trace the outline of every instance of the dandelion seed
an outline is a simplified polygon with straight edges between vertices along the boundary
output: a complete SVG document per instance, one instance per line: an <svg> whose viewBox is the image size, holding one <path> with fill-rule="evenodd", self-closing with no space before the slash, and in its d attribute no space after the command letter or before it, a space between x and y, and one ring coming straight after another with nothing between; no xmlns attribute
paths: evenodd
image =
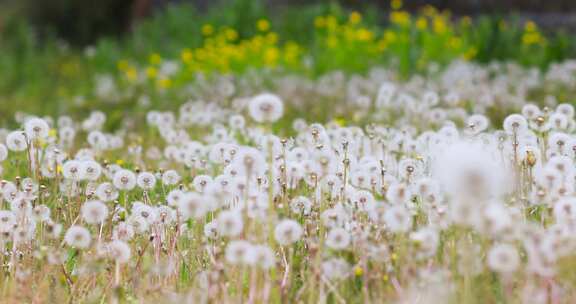
<svg viewBox="0 0 576 304"><path fill-rule="evenodd" d="M204 234L205 237L211 240L214 240L218 238L219 237L218 226L218 222L215 220L213 220L205 225L203 230Z"/></svg>
<svg viewBox="0 0 576 304"><path fill-rule="evenodd" d="M488 254L487 259L488 266L494 271L502 273L510 273L516 271L520 264L520 259L517 251L512 245L506 244L499 244L491 248Z"/></svg>
<svg viewBox="0 0 576 304"><path fill-rule="evenodd" d="M388 229L393 232L406 232L410 230L412 226L412 217L408 210L403 206L395 206L386 210L384 216L384 220Z"/></svg>
<svg viewBox="0 0 576 304"><path fill-rule="evenodd" d="M233 240L227 245L225 253L226 261L231 264L235 265L244 264L249 262L251 258L251 251L253 250L252 246L249 242L241 240Z"/></svg>
<svg viewBox="0 0 576 304"><path fill-rule="evenodd" d="M28 147L28 143L27 142L26 137L22 132L18 131L14 131L9 134L6 138L6 145L8 149L15 152L24 151Z"/></svg>
<svg viewBox="0 0 576 304"><path fill-rule="evenodd" d="M38 205L33 208L33 215L36 220L42 222L44 222L50 219L50 215L51 211L50 208L45 205Z"/></svg>
<svg viewBox="0 0 576 304"><path fill-rule="evenodd" d="M108 215L108 208L103 202L96 200L92 200L84 203L81 210L82 217L86 223L91 224L102 224L106 219Z"/></svg>
<svg viewBox="0 0 576 304"><path fill-rule="evenodd" d="M133 215L129 217L127 221L131 226L135 232L135 233L139 234L143 234L147 232L148 232L150 225L148 221L144 218L138 215Z"/></svg>
<svg viewBox="0 0 576 304"><path fill-rule="evenodd" d="M299 214L307 215L310 213L312 204L309 198L303 196L299 196L291 200L290 204L292 212Z"/></svg>
<svg viewBox="0 0 576 304"><path fill-rule="evenodd" d="M0 143L0 162L2 162L7 159L8 155L8 149L5 145Z"/></svg>
<svg viewBox="0 0 576 304"><path fill-rule="evenodd" d="M528 124L526 120L522 115L516 114L511 114L504 120L503 125L504 130L509 134L520 134L526 131L527 129Z"/></svg>
<svg viewBox="0 0 576 304"><path fill-rule="evenodd" d="M101 184L96 188L95 195L102 201L107 202L112 201L118 198L119 194L115 187L110 182L106 182Z"/></svg>
<svg viewBox="0 0 576 304"><path fill-rule="evenodd" d="M151 225L155 223L158 218L157 210L153 207L142 203L143 202L133 202L132 205L132 214L135 215L140 218L144 219L147 223L149 225Z"/></svg>
<svg viewBox="0 0 576 304"><path fill-rule="evenodd" d="M45 139L48 135L49 130L50 128L48 124L45 120L38 118L32 118L27 120L24 127L26 135L30 140L36 140Z"/></svg>
<svg viewBox="0 0 576 304"><path fill-rule="evenodd" d="M351 239L350 235L345 229L341 228L333 228L328 234L326 240L326 245L330 248L337 250L341 250L345 249L349 246Z"/></svg>
<svg viewBox="0 0 576 304"><path fill-rule="evenodd" d="M242 232L244 225L242 217L238 212L234 211L222 211L218 216L217 221L219 234L223 236L234 237L238 236Z"/></svg>
<svg viewBox="0 0 576 304"><path fill-rule="evenodd" d="M0 231L6 231L12 229L16 223L16 217L13 212L5 210L0 210Z"/></svg>
<svg viewBox="0 0 576 304"><path fill-rule="evenodd" d="M48 236L54 239L59 238L63 228L63 225L59 223L55 223L50 220L47 220L46 223L46 230L48 234Z"/></svg>
<svg viewBox="0 0 576 304"><path fill-rule="evenodd" d="M115 240L107 244L107 251L110 258L122 264L130 261L131 254L131 250L129 246L124 242L120 240Z"/></svg>
<svg viewBox="0 0 576 304"><path fill-rule="evenodd" d="M273 251L268 246L262 245L256 245L252 247L251 253L252 257L250 263L262 269L267 270L271 268L275 265L275 256Z"/></svg>
<svg viewBox="0 0 576 304"><path fill-rule="evenodd" d="M163 184L168 186L172 185L176 185L181 179L181 178L177 171L173 170L168 170L162 174L162 182Z"/></svg>
<svg viewBox="0 0 576 304"><path fill-rule="evenodd" d="M152 173L146 172L145 172L138 174L136 182L138 186L139 187L145 190L149 190L153 188L156 183L156 179L155 177Z"/></svg>
<svg viewBox="0 0 576 304"><path fill-rule="evenodd" d="M328 260L327 260L322 263L322 272L325 277L332 280L336 280L343 279L347 276L351 274L351 267L344 259L340 258L333 258Z"/></svg>
<svg viewBox="0 0 576 304"><path fill-rule="evenodd" d="M303 231L302 227L296 221L290 220L282 220L276 227L274 231L274 235L277 242L282 246L286 246L298 241L302 237Z"/></svg>
<svg viewBox="0 0 576 304"><path fill-rule="evenodd" d="M86 228L79 226L71 226L67 231L65 235L64 240L69 246L84 249L89 247L91 240L90 232Z"/></svg>
<svg viewBox="0 0 576 304"><path fill-rule="evenodd" d="M115 173L113 179L113 185L120 190L130 190L134 188L136 184L136 177L134 173L128 170L126 170L122 169Z"/></svg>
<svg viewBox="0 0 576 304"><path fill-rule="evenodd" d="M282 116L283 112L283 103L281 99L277 96L272 94L265 93L254 97L250 102L249 107L249 111L252 118L257 122L275 122Z"/></svg>
<svg viewBox="0 0 576 304"><path fill-rule="evenodd" d="M90 160L86 161L83 161L80 165L80 169L81 171L80 175L83 179L91 181L93 181L97 180L100 176L102 171L101 167L97 162Z"/></svg>

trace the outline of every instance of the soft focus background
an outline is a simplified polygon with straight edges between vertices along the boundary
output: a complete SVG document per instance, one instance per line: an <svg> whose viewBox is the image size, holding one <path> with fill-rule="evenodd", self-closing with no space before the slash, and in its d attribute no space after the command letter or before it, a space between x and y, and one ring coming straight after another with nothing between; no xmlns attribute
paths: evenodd
<svg viewBox="0 0 576 304"><path fill-rule="evenodd" d="M335 70L351 73L367 73L374 65L397 69L402 77L409 77L415 73L432 72L455 60L468 60L484 63L499 61L513 61L543 69L558 61L573 57L576 52L576 2L567 0L533 1L496 1L461 0L409 1L263 1L237 0L219 1L197 0L112 0L90 1L66 0L3 0L0 4L0 117L10 117L17 111L45 114L74 113L106 104L110 110L134 111L149 107L174 107L190 97L176 94L184 88L198 83L198 79L245 74L255 70L284 74L295 73L313 78Z"/></svg>
<svg viewBox="0 0 576 304"><path fill-rule="evenodd" d="M0 303L302 303L466 303L576 303L576 19L576 0L325 1L185 0L0 0Z"/></svg>

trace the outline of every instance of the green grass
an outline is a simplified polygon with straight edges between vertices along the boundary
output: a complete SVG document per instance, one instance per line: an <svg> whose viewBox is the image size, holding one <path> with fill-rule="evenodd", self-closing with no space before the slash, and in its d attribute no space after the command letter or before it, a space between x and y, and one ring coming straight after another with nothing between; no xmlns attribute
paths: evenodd
<svg viewBox="0 0 576 304"><path fill-rule="evenodd" d="M465 57L478 62L510 61L545 69L551 64L575 56L575 43L571 36L561 31L540 33L543 40L532 44L522 43L527 29L515 19L507 16L481 16L471 21L467 18L456 19L445 12L439 12L426 8L420 12L408 15L409 25L398 24L389 18L395 11L361 7L362 19L358 25L346 25L351 11L332 2L297 6L291 5L274 9L267 7L264 1L238 0L214 7L205 13L197 12L193 7L185 5L170 5L150 18L140 21L132 32L121 37L102 37L89 47L71 46L56 38L50 29L33 27L21 17L5 18L0 36L0 116L10 117L17 111L32 112L40 114L79 113L103 104L94 94L95 80L99 75L110 75L116 79L122 78L123 71L118 71L118 62L123 61L136 70L143 71L149 66L150 55L154 54L165 60L180 61L181 52L186 49L195 50L206 46L206 37L202 33L203 25L210 24L217 30L223 28L235 29L239 39L229 45L263 35L256 27L257 20L270 20L272 30L279 41L269 46L280 50L290 42L300 46L301 50L292 64L276 63L269 68L280 74L293 73L313 78L338 69L348 74L363 74L376 65L397 69L404 78L417 73L427 73L431 62L441 67L455 60ZM268 68L259 61L261 55L252 55L223 70L208 61L200 70L210 77L220 74L240 75L254 69ZM136 89L150 95L155 106L164 107L167 99L181 103L184 99L171 93L157 93L151 81ZM336 33L314 26L319 16L329 16L342 26ZM177 90L194 82L197 74L185 70L172 79ZM347 40L345 32L366 29L374 36L371 41ZM132 110L136 101L134 95L122 99L121 105L110 107L110 112L117 110ZM446 22L446 29L441 32L432 30L437 19ZM427 30L420 30L418 19L427 19ZM379 49L378 43L385 40L386 49ZM327 41L336 40L334 47L327 46ZM81 105L76 102L81 99L86 101ZM93 57L85 56L92 51ZM44 33L41 40L38 33Z"/></svg>

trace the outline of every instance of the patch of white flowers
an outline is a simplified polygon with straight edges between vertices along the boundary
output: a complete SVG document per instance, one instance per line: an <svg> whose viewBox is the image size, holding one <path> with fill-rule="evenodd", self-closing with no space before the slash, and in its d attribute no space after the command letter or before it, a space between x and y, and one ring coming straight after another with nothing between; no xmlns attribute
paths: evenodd
<svg viewBox="0 0 576 304"><path fill-rule="evenodd" d="M518 294L545 293L547 299L564 295L574 301L573 289L562 280L563 264L574 260L576 245L576 126L574 106L547 98L544 105L527 102L527 95L542 82L566 86L576 84L574 63L555 66L546 74L510 74L502 78L490 78L489 71L470 64L456 63L427 85L417 78L402 84L391 81L385 71L375 70L368 76L347 80L337 73L326 76L307 89L311 97L344 93L355 103L357 114L372 121L362 126L310 123L300 118L293 121L293 129L274 134L271 127L283 117L285 105L302 106L297 90L305 86L285 80L278 85L282 96L269 93L234 99L230 108L199 101L185 103L177 112L147 112L145 126L126 125L109 133L105 132L106 114L97 111L81 122L66 116L56 118L21 117L22 128L0 131L0 163L4 169L0 186L0 246L5 272L24 274L56 265L69 285L94 282L99 276L109 278L114 286L172 286L184 276L191 293L216 302L229 300L245 287L249 291L239 297L266 304L275 292L294 301L315 301L330 294L342 301L341 287L361 279L363 299L409 301L421 295L442 294L441 303L457 296L459 286L487 273L499 276L507 300ZM489 110L502 103L502 109L516 109L501 120L490 119ZM113 95L117 88L101 80L98 94Z"/></svg>

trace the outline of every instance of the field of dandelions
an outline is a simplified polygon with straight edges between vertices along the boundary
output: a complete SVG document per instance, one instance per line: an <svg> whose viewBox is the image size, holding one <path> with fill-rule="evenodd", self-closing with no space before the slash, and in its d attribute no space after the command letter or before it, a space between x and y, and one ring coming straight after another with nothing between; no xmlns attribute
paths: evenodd
<svg viewBox="0 0 576 304"><path fill-rule="evenodd" d="M576 303L576 117L573 103L576 93L576 60L561 60L542 68L510 61L484 64L468 60L469 46L457 50L442 65L425 61L407 76L401 62L371 66L364 73L332 68L314 76L290 65L311 65L303 47L289 45L276 49L267 20L259 20L256 27L263 33L247 42L213 42L194 50L183 49L180 58L169 60L153 53L144 65L120 59L117 71L90 79L89 94L62 94L58 110L46 115L27 111L9 112L19 105L3 99L0 106L11 114L0 119L0 174L0 303L564 303ZM413 17L401 11L399 1L395 1L392 34L402 37L404 22L432 35L456 35L447 19L433 12ZM395 42L384 32L382 40L360 26L362 15L354 12L344 24L334 24L338 29L359 31L347 60L363 60L379 46L384 50ZM521 41L545 46L546 40L530 22ZM315 27L324 28L337 18L316 16ZM327 43L351 44L336 31ZM206 36L217 35L210 24L201 28ZM423 28L423 22L434 22L434 29ZM234 32L225 28L222 35L234 36ZM237 73L238 61L246 72ZM92 48L86 56L99 56Z"/></svg>

